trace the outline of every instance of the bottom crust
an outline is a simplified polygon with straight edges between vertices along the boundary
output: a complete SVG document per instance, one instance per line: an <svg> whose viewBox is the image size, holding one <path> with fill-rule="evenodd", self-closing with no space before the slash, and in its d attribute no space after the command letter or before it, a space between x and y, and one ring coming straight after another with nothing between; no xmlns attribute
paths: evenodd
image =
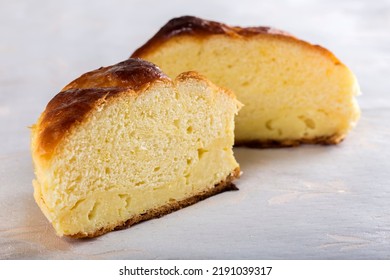
<svg viewBox="0 0 390 280"><path fill-rule="evenodd" d="M289 147L293 147L298 146L302 144L310 144L329 145L333 145L338 144L344 140L345 135L335 134L330 136L324 136L308 139L309 138L296 139L274 140L244 140L236 141L234 145L237 147L241 146L253 148L272 148Z"/></svg>
<svg viewBox="0 0 390 280"><path fill-rule="evenodd" d="M124 229L130 227L135 224L148 220L161 217L165 215L178 210L196 203L209 197L225 191L233 191L239 189L231 182L240 176L240 170L238 166L226 179L217 184L213 187L193 196L180 201L175 201L165 205L150 210L145 213L136 215L126 221L119 224L98 229L98 230L92 233L86 233L82 232L72 235L65 235L72 238L91 238L99 236L111 231Z"/></svg>

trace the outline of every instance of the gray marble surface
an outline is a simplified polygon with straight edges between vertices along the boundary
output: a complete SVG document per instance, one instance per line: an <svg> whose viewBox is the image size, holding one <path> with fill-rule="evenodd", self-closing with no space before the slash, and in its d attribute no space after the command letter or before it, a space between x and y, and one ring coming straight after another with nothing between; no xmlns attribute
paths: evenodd
<svg viewBox="0 0 390 280"><path fill-rule="evenodd" d="M178 1L74 1L27 1L13 0L0 3L0 259L259 259L390 259L390 151L388 142L390 137L390 1L310 1L306 0L288 1ZM57 237L52 228L34 202L31 182L33 175L29 145L28 126L34 123L49 100L68 82L82 73L101 66L113 64L126 58L152 35L170 18L187 14L195 15L236 25L268 25L283 29L305 40L323 45L332 51L356 73L363 93L358 99L363 114L357 126L341 145L329 147L307 146L291 149L271 149L257 150L240 148L234 150L244 172L237 184L240 191L224 193L162 218L137 225L130 229L111 233L95 239L80 241Z"/></svg>

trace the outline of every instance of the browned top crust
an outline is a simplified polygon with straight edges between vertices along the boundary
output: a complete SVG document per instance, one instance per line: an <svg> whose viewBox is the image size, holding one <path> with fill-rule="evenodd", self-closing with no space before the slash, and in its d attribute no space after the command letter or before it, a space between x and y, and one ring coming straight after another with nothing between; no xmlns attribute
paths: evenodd
<svg viewBox="0 0 390 280"><path fill-rule="evenodd" d="M153 81L157 79L166 79L168 78L157 66L150 62L140 59L128 59L124 61L108 67L101 67L96 70L88 72L84 74L64 87L63 91L74 88L105 88L109 87L130 88L130 89L137 90L145 84Z"/></svg>
<svg viewBox="0 0 390 280"><path fill-rule="evenodd" d="M211 21L192 16L183 16L181 17L174 18L169 21L148 41L134 52L130 57L141 57L146 54L153 51L154 48L158 48L163 43L174 37L186 35L194 36L200 38L215 35L225 35L234 38L248 38L261 35L271 36L281 38L284 40L289 40L301 44L302 46L311 48L321 52L332 60L335 64L341 64L341 62L328 50L318 45L313 45L297 38L287 32L270 27L263 26L255 27L247 27L231 26L221 23L215 21Z"/></svg>
<svg viewBox="0 0 390 280"><path fill-rule="evenodd" d="M168 21L159 31L156 36L169 38L177 35L184 34L197 34L201 33L210 34L223 34L227 32L230 28L230 27L224 24L212 21L210 21L195 17L191 16L183 16L181 17L174 18Z"/></svg>
<svg viewBox="0 0 390 280"><path fill-rule="evenodd" d="M221 23L215 21L211 21L192 16L183 16L181 17L174 18L169 21L143 46L135 51L131 57L137 57L156 43L165 41L173 37L181 35L192 35L203 36L219 34L225 34L233 37L238 36L251 36L261 34L272 34L291 35L286 32L269 27L261 26L263 27L248 27L244 28L236 26L231 26Z"/></svg>
<svg viewBox="0 0 390 280"><path fill-rule="evenodd" d="M237 26L230 26L219 22L207 20L192 16L184 16L180 17L174 18L162 27L156 35L163 36L169 38L177 35L186 34L197 34L201 33L208 34L232 34L236 33L244 36L253 35L261 33L266 34L272 33L273 34L287 34L286 32L269 27L264 26L258 27L248 27L244 28Z"/></svg>
<svg viewBox="0 0 390 280"><path fill-rule="evenodd" d="M82 75L68 85L49 102L37 123L33 128L33 132L35 151L39 156L47 159L51 158L53 152L60 141L72 128L76 124L82 122L88 113L93 109L112 98L122 94L137 95L146 87L151 83L157 80L170 80L158 67L151 63L140 59L129 59L114 65L100 68Z"/></svg>

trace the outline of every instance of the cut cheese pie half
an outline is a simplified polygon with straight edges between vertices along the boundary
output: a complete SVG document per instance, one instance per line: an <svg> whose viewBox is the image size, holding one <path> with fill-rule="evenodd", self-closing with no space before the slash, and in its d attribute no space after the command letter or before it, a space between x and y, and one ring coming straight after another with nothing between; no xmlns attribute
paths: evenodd
<svg viewBox="0 0 390 280"><path fill-rule="evenodd" d="M234 140L234 117L240 106L233 94L212 84L203 77L193 72L182 73L174 81L167 77L154 65L139 59L130 59L114 65L89 72L72 82L51 100L32 129L32 149L36 178L33 182L35 200L60 236L64 235L77 238L97 236L112 230L128 227L141 221L161 216L223 191L235 188L231 183L239 174L239 167L233 155L232 147Z"/></svg>
<svg viewBox="0 0 390 280"><path fill-rule="evenodd" d="M225 24L189 16L185 16L173 19L160 29L148 42L133 53L131 57L140 57L156 64L172 78L184 71L198 71L216 84L233 90L239 101L245 105L236 118L235 144L263 147L276 146L293 146L302 143L337 144L342 140L358 120L360 112L355 97L359 91L358 83L352 72L329 51L322 47L305 42L282 31L267 27L252 27L246 28L229 26Z"/></svg>

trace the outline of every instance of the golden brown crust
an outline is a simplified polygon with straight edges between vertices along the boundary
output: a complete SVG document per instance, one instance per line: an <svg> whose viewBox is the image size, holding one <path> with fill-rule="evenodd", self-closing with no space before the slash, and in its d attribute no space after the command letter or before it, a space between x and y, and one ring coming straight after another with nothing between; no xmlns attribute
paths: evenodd
<svg viewBox="0 0 390 280"><path fill-rule="evenodd" d="M139 95L145 87L157 80L171 81L158 67L151 63L140 59L129 59L112 66L100 68L82 75L67 86L49 102L38 122L33 128L36 139L35 147L37 155L43 158L49 159L57 145L72 128L76 123L81 123L86 116L95 108L113 98L123 95Z"/></svg>
<svg viewBox="0 0 390 280"><path fill-rule="evenodd" d="M88 72L84 74L64 87L63 91L76 88L78 89L85 88L106 88L110 87L119 88L129 88L133 90L138 90L146 84L159 79L169 79L157 66L150 62L140 59L128 59L126 60L111 66L105 67L101 67L96 70Z"/></svg>
<svg viewBox="0 0 390 280"><path fill-rule="evenodd" d="M232 171L226 179L217 184L213 188L207 189L207 190L192 197L179 201L172 202L166 205L161 206L157 208L150 210L146 213L134 216L128 220L119 224L107 227L101 228L92 233L79 233L72 235L67 235L68 237L75 238L91 238L99 236L104 234L113 230L119 230L123 229L128 228L138 223L148 220L161 217L170 213L191 205L196 203L209 197L225 191L238 190L236 186L231 182L240 176L240 170L238 166L236 169Z"/></svg>
<svg viewBox="0 0 390 280"><path fill-rule="evenodd" d="M273 148L290 147L294 147L298 146L302 144L310 144L331 145L338 144L344 140L345 135L334 134L336 135L324 136L309 139L307 138L296 139L276 140L251 140L237 141L236 139L234 146L238 147L242 146L252 148Z"/></svg>
<svg viewBox="0 0 390 280"><path fill-rule="evenodd" d="M270 27L261 26L257 27L247 27L231 26L221 23L215 21L211 21L191 16L184 16L172 19L167 23L146 43L135 51L131 56L132 58L142 57L152 52L162 44L172 38L183 36L191 36L194 38L202 38L215 35L225 35L234 38L247 38L263 36L264 37L271 37L287 41L291 41L299 44L304 47L308 47L314 50L318 51L327 56L336 64L342 64L330 51L318 45L313 45L305 41L298 39L287 32Z"/></svg>

